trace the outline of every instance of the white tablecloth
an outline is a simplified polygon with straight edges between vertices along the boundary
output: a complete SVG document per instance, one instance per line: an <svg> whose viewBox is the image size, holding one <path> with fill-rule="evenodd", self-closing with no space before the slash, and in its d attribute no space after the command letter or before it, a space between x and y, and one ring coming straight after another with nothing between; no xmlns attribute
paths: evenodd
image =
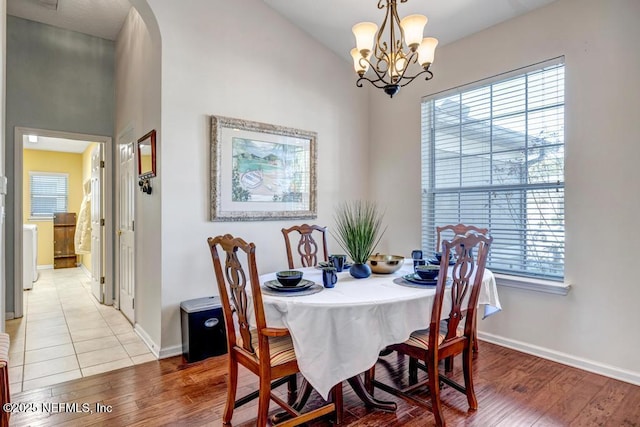
<svg viewBox="0 0 640 427"><path fill-rule="evenodd" d="M353 279L347 270L338 274L338 281L334 287L312 295L300 296L274 296L262 294L267 324L271 327L285 327L290 330L301 373L325 399L335 384L367 370L376 362L379 352L388 345L405 341L413 331L428 328L435 292L435 286L420 288L402 286L392 282L400 276L413 272L412 260L406 260L405 265L397 273L390 275L372 275L366 279ZM485 305L485 316L501 310L494 275L486 269L478 304ZM304 274L304 278L322 284L321 270L314 268L300 269ZM260 276L261 283L275 279L275 273Z"/></svg>

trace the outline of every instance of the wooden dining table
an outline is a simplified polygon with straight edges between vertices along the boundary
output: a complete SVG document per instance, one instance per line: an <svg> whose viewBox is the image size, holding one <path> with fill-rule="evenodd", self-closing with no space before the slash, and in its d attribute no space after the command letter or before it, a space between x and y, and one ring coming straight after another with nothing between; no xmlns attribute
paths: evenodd
<svg viewBox="0 0 640 427"><path fill-rule="evenodd" d="M263 287L263 302L267 326L287 328L290 332L300 371L308 383L326 400L333 385L348 381L356 393L367 405L386 410L395 410L395 404L374 399L365 392L359 375L375 364L381 350L392 344L404 342L413 331L428 328L435 294L435 286L411 283L402 277L413 273L413 260L405 260L401 269L391 274L373 274L365 279L354 279L347 270L338 273L338 281L333 288L322 288L322 270L315 267L297 269L303 272L303 278L317 284L302 292L277 292L263 285L275 279L275 272L261 275L260 280ZM491 271L485 270L478 304L484 307L485 315L493 314L501 309L494 276ZM448 313L445 300L444 313Z"/></svg>

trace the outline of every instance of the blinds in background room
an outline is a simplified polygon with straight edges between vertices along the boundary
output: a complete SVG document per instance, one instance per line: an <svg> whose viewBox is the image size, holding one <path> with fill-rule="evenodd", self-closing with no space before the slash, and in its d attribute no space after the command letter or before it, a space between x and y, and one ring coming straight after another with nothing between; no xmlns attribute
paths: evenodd
<svg viewBox="0 0 640 427"><path fill-rule="evenodd" d="M30 213L32 218L37 219L53 218L53 213L67 212L68 182L68 174L62 174L39 172L30 172L30 195L31 206Z"/></svg>

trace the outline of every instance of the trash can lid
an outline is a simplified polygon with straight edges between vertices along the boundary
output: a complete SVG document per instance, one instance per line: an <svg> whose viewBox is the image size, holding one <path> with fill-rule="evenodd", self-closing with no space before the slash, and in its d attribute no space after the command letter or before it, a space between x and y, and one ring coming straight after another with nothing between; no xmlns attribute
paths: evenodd
<svg viewBox="0 0 640 427"><path fill-rule="evenodd" d="M221 307L221 302L219 296L211 296L209 297L205 297L189 300L183 301L180 305L181 309L188 313L198 312Z"/></svg>

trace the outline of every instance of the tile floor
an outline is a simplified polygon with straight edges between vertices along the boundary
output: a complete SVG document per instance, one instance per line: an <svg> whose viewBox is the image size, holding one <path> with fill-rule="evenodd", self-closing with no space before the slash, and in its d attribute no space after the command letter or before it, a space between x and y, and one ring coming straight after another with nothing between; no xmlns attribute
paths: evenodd
<svg viewBox="0 0 640 427"><path fill-rule="evenodd" d="M11 336L9 371L11 393L16 393L154 360L155 358L146 345L133 330L132 326L121 312L112 307L99 304L91 294L90 279L81 268L41 270L32 290L24 291L24 317L6 321L6 331Z"/></svg>

